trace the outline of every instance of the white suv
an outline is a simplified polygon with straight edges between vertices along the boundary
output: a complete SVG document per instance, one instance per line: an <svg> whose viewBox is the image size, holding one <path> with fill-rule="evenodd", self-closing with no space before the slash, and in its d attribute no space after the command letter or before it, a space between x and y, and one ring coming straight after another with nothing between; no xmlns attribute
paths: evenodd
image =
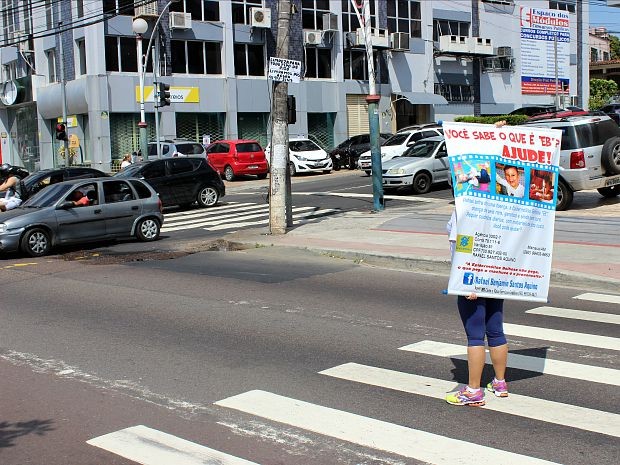
<svg viewBox="0 0 620 465"><path fill-rule="evenodd" d="M439 136L443 135L443 131L441 127L433 124L434 125L423 125L409 129L399 131L380 146L382 163L399 156L409 147L415 144L419 140L435 136ZM371 150L361 153L358 162L359 167L366 172L369 176L371 172Z"/></svg>
<svg viewBox="0 0 620 465"><path fill-rule="evenodd" d="M582 190L597 189L599 193L605 197L613 197L620 194L620 128L609 116L599 115L590 115L586 116L572 116L560 118L552 118L523 123L524 125L557 129L562 131L559 180L556 210L565 210L570 207L573 199L573 192Z"/></svg>
<svg viewBox="0 0 620 465"><path fill-rule="evenodd" d="M189 140L176 139L172 140L161 140L160 142L162 158L195 156L202 157L206 157L206 149L202 144ZM157 158L157 142L150 142L148 145L148 151L149 159L153 159Z"/></svg>

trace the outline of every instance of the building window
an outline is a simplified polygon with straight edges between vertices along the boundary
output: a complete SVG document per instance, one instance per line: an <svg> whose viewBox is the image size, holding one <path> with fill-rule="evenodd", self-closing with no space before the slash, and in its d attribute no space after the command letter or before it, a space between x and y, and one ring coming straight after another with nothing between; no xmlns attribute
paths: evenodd
<svg viewBox="0 0 620 465"><path fill-rule="evenodd" d="M344 50L343 57L344 79L361 80L368 81L368 77L367 60L365 51L361 50ZM375 75L380 74L379 65L379 52L375 51L373 54L374 60Z"/></svg>
<svg viewBox="0 0 620 465"><path fill-rule="evenodd" d="M236 24L250 24L250 8L255 7L262 7L262 0L231 0L232 16L232 22Z"/></svg>
<svg viewBox="0 0 620 465"><path fill-rule="evenodd" d="M169 10L173 12L182 12L191 14L192 20L203 21L219 21L219 2L208 0L182 0L177 3L176 2L171 4Z"/></svg>
<svg viewBox="0 0 620 465"><path fill-rule="evenodd" d="M58 82L56 71L56 54L54 48L45 52L47 61L48 69L48 83Z"/></svg>
<svg viewBox="0 0 620 465"><path fill-rule="evenodd" d="M3 74L2 79L3 83L8 81L17 79L17 63L18 62L14 61L8 64L3 66L2 69Z"/></svg>
<svg viewBox="0 0 620 465"><path fill-rule="evenodd" d="M86 54L85 39L80 40L76 41L76 45L78 52L78 59L79 63L78 64L79 68L78 69L80 75L87 75L86 60Z"/></svg>
<svg viewBox="0 0 620 465"><path fill-rule="evenodd" d="M82 18L84 15L84 4L83 0L77 0L76 3L76 10L77 16L78 18Z"/></svg>
<svg viewBox="0 0 620 465"><path fill-rule="evenodd" d="M591 48L590 51L590 62L594 62L598 61L598 50L595 48Z"/></svg>
<svg viewBox="0 0 620 465"><path fill-rule="evenodd" d="M124 15L133 16L135 12L134 0L103 0L103 13L110 15ZM140 2L139 4L146 3L144 2Z"/></svg>
<svg viewBox="0 0 620 465"><path fill-rule="evenodd" d="M52 0L45 0L44 9L45 7L46 28L49 30L54 28L53 17L53 7Z"/></svg>
<svg viewBox="0 0 620 465"><path fill-rule="evenodd" d="M32 34L32 8L31 4L29 0L22 0L22 6L24 25L24 31L28 34Z"/></svg>
<svg viewBox="0 0 620 465"><path fill-rule="evenodd" d="M389 32L402 32L407 33L412 37L421 38L421 1L391 1L387 2L387 23Z"/></svg>
<svg viewBox="0 0 620 465"><path fill-rule="evenodd" d="M465 103L473 102L474 93L473 90L473 86L464 84L447 84L435 83L434 88L434 93L443 96L448 102Z"/></svg>
<svg viewBox="0 0 620 465"><path fill-rule="evenodd" d="M331 49L306 48L305 78L312 78L329 79L333 76L331 71L332 67Z"/></svg>
<svg viewBox="0 0 620 465"><path fill-rule="evenodd" d="M184 41L178 40L171 40L171 50L172 72L182 74L216 74L218 75L222 73L221 60L221 44L217 42Z"/></svg>
<svg viewBox="0 0 620 465"><path fill-rule="evenodd" d="M324 13L330 13L329 2L328 0L302 0L302 26L304 29L319 30L323 30L323 22L322 18Z"/></svg>
<svg viewBox="0 0 620 465"><path fill-rule="evenodd" d="M265 76L265 62L263 45L239 44L234 44L234 58L235 74L239 76Z"/></svg>
<svg viewBox="0 0 620 465"><path fill-rule="evenodd" d="M344 32L354 32L361 27L356 15L355 9L352 5L350 0L342 0L342 26ZM376 27L377 22L375 8L375 1L370 1L371 27ZM362 14L362 11L359 12Z"/></svg>
<svg viewBox="0 0 620 465"><path fill-rule="evenodd" d="M433 40L437 42L442 35L469 36L470 23L457 21L441 20L435 19L433 22Z"/></svg>
<svg viewBox="0 0 620 465"><path fill-rule="evenodd" d="M574 0L566 0L562 1L549 1L549 9L561 10L570 12L571 13L575 13L576 11L576 4L575 6L576 1Z"/></svg>
<svg viewBox="0 0 620 465"><path fill-rule="evenodd" d="M137 61L136 42L134 37L126 37L106 36L105 41L106 71L137 72Z"/></svg>

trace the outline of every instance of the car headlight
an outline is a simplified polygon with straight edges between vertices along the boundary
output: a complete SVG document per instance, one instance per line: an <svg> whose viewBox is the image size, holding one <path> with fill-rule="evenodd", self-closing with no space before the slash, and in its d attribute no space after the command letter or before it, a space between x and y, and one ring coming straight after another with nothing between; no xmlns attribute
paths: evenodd
<svg viewBox="0 0 620 465"><path fill-rule="evenodd" d="M394 168L388 170L388 174L398 174L400 175L405 174L405 170L401 168Z"/></svg>
<svg viewBox="0 0 620 465"><path fill-rule="evenodd" d="M307 161L309 160L305 157L301 157L303 156L296 155L296 158L300 161Z"/></svg>
<svg viewBox="0 0 620 465"><path fill-rule="evenodd" d="M8 229L6 224L2 223L0 223L0 233L5 233L7 230Z"/></svg>

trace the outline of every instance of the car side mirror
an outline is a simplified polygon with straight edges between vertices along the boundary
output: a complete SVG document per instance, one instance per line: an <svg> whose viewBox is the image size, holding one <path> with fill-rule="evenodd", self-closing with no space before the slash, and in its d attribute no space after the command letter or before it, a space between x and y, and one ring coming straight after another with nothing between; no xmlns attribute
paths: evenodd
<svg viewBox="0 0 620 465"><path fill-rule="evenodd" d="M439 151L437 154L437 158L440 158L447 157L447 155L448 155L446 151Z"/></svg>
<svg viewBox="0 0 620 465"><path fill-rule="evenodd" d="M60 204L59 203L58 209L67 209L72 208L74 207L74 203L71 201L65 201Z"/></svg>

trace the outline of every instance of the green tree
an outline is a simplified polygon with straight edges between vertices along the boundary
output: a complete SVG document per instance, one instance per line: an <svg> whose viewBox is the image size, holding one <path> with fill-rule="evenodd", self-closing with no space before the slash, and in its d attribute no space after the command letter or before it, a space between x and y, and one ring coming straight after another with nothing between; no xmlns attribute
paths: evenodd
<svg viewBox="0 0 620 465"><path fill-rule="evenodd" d="M616 82L612 80L596 79L591 79L590 82L589 110L596 110L607 104L618 91L618 86Z"/></svg>
<svg viewBox="0 0 620 465"><path fill-rule="evenodd" d="M610 41L610 50L611 60L615 60L620 59L620 38L614 35L609 35Z"/></svg>

